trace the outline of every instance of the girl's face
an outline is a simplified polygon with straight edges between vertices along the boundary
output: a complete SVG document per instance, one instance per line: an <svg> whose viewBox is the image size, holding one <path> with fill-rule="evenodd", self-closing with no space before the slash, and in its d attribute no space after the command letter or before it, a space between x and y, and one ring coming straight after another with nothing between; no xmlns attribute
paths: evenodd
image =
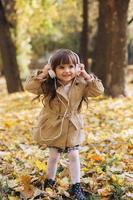
<svg viewBox="0 0 133 200"><path fill-rule="evenodd" d="M55 71L57 79L61 81L63 85L64 84L65 85L69 83L76 75L76 68L74 64L62 64L58 65L55 69Z"/></svg>

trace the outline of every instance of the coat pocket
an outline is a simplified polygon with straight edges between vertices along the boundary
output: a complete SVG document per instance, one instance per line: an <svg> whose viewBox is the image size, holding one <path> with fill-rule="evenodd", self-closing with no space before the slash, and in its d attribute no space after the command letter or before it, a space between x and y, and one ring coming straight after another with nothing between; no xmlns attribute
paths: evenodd
<svg viewBox="0 0 133 200"><path fill-rule="evenodd" d="M43 116L42 115L39 119L39 121L38 121L36 126L32 127L31 132L34 140L38 143L44 142L42 140L41 131L42 127L45 127L47 122L48 118L47 118Z"/></svg>

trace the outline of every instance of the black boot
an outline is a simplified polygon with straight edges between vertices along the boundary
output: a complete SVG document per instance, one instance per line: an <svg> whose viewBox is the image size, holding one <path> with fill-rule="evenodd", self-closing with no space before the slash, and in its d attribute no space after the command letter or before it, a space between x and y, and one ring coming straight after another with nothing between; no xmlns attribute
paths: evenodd
<svg viewBox="0 0 133 200"><path fill-rule="evenodd" d="M55 184L55 181L51 179L45 179L44 184L44 189L50 187L48 188L53 188Z"/></svg>
<svg viewBox="0 0 133 200"><path fill-rule="evenodd" d="M71 188L69 194L70 192L70 195L74 197L74 200L86 200L86 199L80 186L80 183L75 183L77 184L73 184Z"/></svg>

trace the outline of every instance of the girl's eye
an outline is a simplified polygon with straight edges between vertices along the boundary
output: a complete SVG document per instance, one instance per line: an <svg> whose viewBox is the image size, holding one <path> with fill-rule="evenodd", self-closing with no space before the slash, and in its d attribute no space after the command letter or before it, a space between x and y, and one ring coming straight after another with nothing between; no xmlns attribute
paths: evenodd
<svg viewBox="0 0 133 200"><path fill-rule="evenodd" d="M60 69L64 69L64 66L60 65L59 68Z"/></svg>
<svg viewBox="0 0 133 200"><path fill-rule="evenodd" d="M74 68L74 65L70 65L69 68Z"/></svg>

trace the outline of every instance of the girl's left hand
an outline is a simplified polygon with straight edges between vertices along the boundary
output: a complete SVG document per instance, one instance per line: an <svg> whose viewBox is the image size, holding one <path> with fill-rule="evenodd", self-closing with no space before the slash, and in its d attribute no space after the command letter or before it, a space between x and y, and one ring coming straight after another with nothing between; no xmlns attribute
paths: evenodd
<svg viewBox="0 0 133 200"><path fill-rule="evenodd" d="M92 81L94 78L94 76L90 74L89 74L86 72L84 64L81 63L80 66L80 71L79 76L80 76L89 81Z"/></svg>

